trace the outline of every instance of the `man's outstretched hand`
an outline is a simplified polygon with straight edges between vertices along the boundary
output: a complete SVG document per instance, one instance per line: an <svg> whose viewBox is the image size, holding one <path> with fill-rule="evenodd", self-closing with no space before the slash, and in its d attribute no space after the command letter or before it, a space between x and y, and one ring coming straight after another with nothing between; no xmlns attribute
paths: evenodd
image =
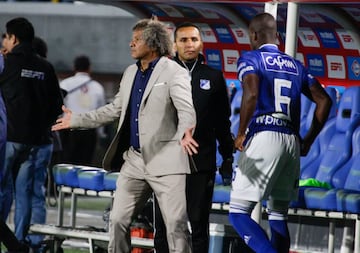
<svg viewBox="0 0 360 253"><path fill-rule="evenodd" d="M72 111L63 105L62 108L62 109L64 113L62 117L56 120L56 125L55 123L52 127L52 131L56 131L64 129L66 129L70 128L71 117L72 115Z"/></svg>

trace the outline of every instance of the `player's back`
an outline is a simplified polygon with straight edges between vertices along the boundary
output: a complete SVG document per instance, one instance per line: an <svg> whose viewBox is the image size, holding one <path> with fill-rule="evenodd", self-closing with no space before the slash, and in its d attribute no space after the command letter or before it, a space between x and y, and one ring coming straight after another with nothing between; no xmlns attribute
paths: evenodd
<svg viewBox="0 0 360 253"><path fill-rule="evenodd" d="M239 79L246 73L255 73L259 78L259 97L254 115L254 120L260 116L268 115L272 115L291 122L292 129L298 132L300 117L300 97L304 78L307 78L307 72L300 62L278 50L277 45L265 45L256 50L247 52L238 61ZM269 130L274 130L272 126L268 126Z"/></svg>

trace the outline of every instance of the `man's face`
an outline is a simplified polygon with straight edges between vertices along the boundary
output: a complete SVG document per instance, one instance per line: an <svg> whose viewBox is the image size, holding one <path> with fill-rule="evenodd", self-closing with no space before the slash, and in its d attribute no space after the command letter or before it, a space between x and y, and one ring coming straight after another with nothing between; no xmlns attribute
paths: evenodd
<svg viewBox="0 0 360 253"><path fill-rule="evenodd" d="M150 57L152 53L152 51L145 43L145 42L142 37L142 30L137 30L133 31L132 39L130 43L131 55L133 58L138 60L145 59L148 57Z"/></svg>
<svg viewBox="0 0 360 253"><path fill-rule="evenodd" d="M2 52L5 54L12 51L12 50L18 43L17 39L16 39L15 35L10 34L6 33L2 35Z"/></svg>
<svg viewBox="0 0 360 253"><path fill-rule="evenodd" d="M200 33L198 29L194 27L184 27L177 30L175 44L175 50L177 51L179 59L183 61L191 61L197 58L203 47L203 44L201 38Z"/></svg>

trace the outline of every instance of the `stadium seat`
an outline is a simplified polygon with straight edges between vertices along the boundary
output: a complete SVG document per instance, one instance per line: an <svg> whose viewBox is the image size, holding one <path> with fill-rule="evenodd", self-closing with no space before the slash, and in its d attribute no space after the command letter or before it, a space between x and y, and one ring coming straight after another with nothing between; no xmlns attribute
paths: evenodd
<svg viewBox="0 0 360 253"><path fill-rule="evenodd" d="M74 172L74 165L72 164L67 164L64 163L60 164L56 164L52 167L52 171L54 179L55 184L58 185L64 185L65 183L65 182L69 181L68 178L68 176L70 180L72 177L70 174ZM79 183L74 183L77 184Z"/></svg>
<svg viewBox="0 0 360 253"><path fill-rule="evenodd" d="M53 170L54 180L57 185L60 185L67 186L75 188L77 187L81 187L79 183L79 173L81 173L87 171L97 171L102 170L102 169L94 167L83 166L79 165L67 164L57 164L53 166Z"/></svg>
<svg viewBox="0 0 360 253"><path fill-rule="evenodd" d="M354 213L360 214L360 126L354 131L353 140L353 155L351 161L346 169L348 173L336 173L333 178L333 184L339 184L343 183L343 190L337 191L336 199L337 201L337 209L338 211Z"/></svg>
<svg viewBox="0 0 360 253"><path fill-rule="evenodd" d="M336 118L336 130L333 136L331 137L330 142L321 160L319 168L315 176L315 179L321 182L328 183L333 187L334 187L332 180L335 173L348 162L352 154L352 137L356 128L360 123L360 87L353 87L346 89L340 100L339 107L339 111ZM333 194L331 198L327 193L327 189L317 188L309 188L304 190L304 198L306 203L306 207L312 209L337 210L336 198Z"/></svg>
<svg viewBox="0 0 360 253"><path fill-rule="evenodd" d="M104 190L104 176L106 172L105 170L98 168L90 167L86 167L88 168L84 168L79 171L78 176L79 188L81 188L87 190L101 191Z"/></svg>
<svg viewBox="0 0 360 253"><path fill-rule="evenodd" d="M316 172L319 167L322 157L329 143L329 142L335 131L335 119L337 112L337 93L335 88L331 87L327 87L326 90L333 102L331 110L329 114L328 120L318 137L316 138L307 155L301 158L301 164L300 162L301 170L301 179L311 178L315 177ZM304 137L307 132L310 129L316 105L315 103L312 103L310 107L307 115L304 124L300 130L300 136Z"/></svg>
<svg viewBox="0 0 360 253"><path fill-rule="evenodd" d="M118 177L120 173L121 172L107 172L104 176L104 190L108 190L113 191L116 189L116 182Z"/></svg>
<svg viewBox="0 0 360 253"><path fill-rule="evenodd" d="M300 120L300 134L303 130L302 129L304 128L307 120L307 117L309 113L310 108L313 103L310 99L308 99L303 93L301 96L301 103Z"/></svg>
<svg viewBox="0 0 360 253"><path fill-rule="evenodd" d="M328 190L324 189L311 190L305 190L305 193L308 199L312 199L315 201L310 202L308 208L325 210L334 211L343 211L347 208L343 204L348 194L353 193L353 189L354 190L358 189L357 196L358 194L360 198L360 186L351 187L355 184L360 185L359 176L356 176L356 168L359 167L360 157L360 127L354 131L352 142L352 155L350 159L339 169L335 172L332 178L332 185L333 189ZM348 184L346 187L346 181Z"/></svg>

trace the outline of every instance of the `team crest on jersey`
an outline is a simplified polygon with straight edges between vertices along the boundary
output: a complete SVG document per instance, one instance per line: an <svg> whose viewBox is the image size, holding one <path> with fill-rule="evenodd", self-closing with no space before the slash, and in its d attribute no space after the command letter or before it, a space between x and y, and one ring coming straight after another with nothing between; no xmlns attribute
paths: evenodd
<svg viewBox="0 0 360 253"><path fill-rule="evenodd" d="M265 68L268 71L280 72L285 73L296 75L298 75L298 68L295 62L290 56L284 55L280 55L277 53L263 52L261 53L263 62L264 62Z"/></svg>
<svg viewBox="0 0 360 253"><path fill-rule="evenodd" d="M200 88L205 90L209 90L211 88L210 84L210 80L204 79L200 79Z"/></svg>

